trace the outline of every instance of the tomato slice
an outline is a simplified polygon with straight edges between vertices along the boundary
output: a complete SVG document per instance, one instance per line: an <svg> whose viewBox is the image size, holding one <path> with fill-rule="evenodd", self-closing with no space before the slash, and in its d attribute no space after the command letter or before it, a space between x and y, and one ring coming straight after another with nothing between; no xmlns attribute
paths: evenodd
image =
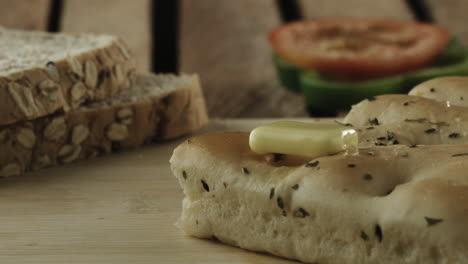
<svg viewBox="0 0 468 264"><path fill-rule="evenodd" d="M325 19L296 22L284 25L271 32L269 36L270 42L274 49L283 59L296 66L307 69L313 69L321 72L346 76L364 77L368 78L386 76L413 71L427 65L442 52L451 37L449 31L443 27L421 23L405 21L361 19Z"/></svg>

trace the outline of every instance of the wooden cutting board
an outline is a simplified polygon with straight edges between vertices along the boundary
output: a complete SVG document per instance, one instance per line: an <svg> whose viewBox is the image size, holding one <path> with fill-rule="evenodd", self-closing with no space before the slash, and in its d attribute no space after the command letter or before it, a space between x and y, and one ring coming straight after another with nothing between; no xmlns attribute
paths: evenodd
<svg viewBox="0 0 468 264"><path fill-rule="evenodd" d="M118 264L164 263L291 263L290 261L262 254L255 253L205 240L196 239L184 235L174 224L180 214L182 198L182 191L170 170L168 161L174 148L184 139L150 146L105 157L0 180L0 263L45 263L49 264L80 263ZM214 120L206 130L239 130L248 131L260 124L273 121L252 119L250 120Z"/></svg>

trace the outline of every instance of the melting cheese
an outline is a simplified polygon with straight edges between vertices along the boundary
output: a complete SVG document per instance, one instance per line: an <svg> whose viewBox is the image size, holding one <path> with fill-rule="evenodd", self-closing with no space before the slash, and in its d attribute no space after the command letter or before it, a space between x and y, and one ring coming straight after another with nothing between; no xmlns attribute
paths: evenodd
<svg viewBox="0 0 468 264"><path fill-rule="evenodd" d="M339 124L321 123L308 123L292 121L280 121L255 128L250 134L249 141L250 146L253 151L260 154L269 153L276 153L296 155L311 157L316 157L333 154L343 151L357 151L358 136L356 131L350 127Z"/></svg>

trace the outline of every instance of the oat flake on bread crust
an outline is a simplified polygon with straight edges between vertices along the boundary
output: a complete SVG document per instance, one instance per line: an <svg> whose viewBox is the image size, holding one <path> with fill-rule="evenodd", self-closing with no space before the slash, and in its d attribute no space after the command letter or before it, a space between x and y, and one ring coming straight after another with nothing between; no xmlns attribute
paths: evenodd
<svg viewBox="0 0 468 264"><path fill-rule="evenodd" d="M52 33L33 31L11 30L0 27L0 125L5 125L49 115L58 111L69 111L77 108L83 103L90 100L102 100L129 88L135 80L135 63L125 44L115 36L105 35Z"/></svg>
<svg viewBox="0 0 468 264"><path fill-rule="evenodd" d="M205 104L197 75L183 74L177 76L169 74L146 74L138 76L134 86L104 100L91 103L65 113L59 113L30 121L20 122L12 125L0 126L0 177L6 177L16 175L25 172L91 158L161 140L175 138L195 131L205 126L208 122Z"/></svg>

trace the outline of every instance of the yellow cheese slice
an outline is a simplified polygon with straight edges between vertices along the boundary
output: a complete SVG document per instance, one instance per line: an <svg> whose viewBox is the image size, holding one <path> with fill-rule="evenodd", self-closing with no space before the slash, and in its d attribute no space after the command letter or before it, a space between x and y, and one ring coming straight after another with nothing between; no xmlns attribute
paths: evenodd
<svg viewBox="0 0 468 264"><path fill-rule="evenodd" d="M260 154L269 153L276 153L297 155L309 157L317 157L337 153L343 151L349 151L354 152L357 150L358 140L357 132L352 128L341 124L321 123L308 123L292 121L280 121L255 128L250 134L249 143L252 151Z"/></svg>

